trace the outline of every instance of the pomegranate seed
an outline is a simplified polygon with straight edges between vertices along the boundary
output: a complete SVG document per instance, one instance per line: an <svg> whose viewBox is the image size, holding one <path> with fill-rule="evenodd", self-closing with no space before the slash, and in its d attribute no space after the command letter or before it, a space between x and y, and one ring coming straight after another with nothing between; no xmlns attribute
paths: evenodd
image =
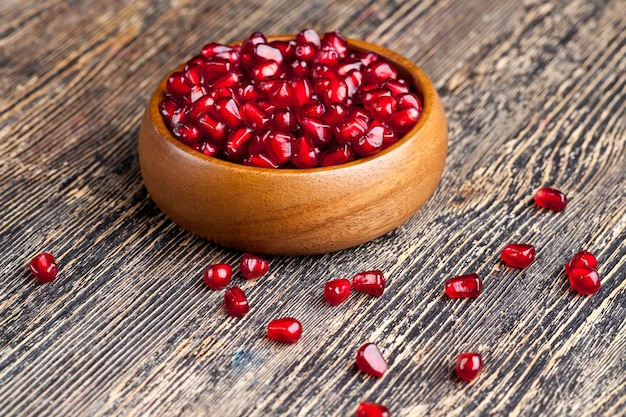
<svg viewBox="0 0 626 417"><path fill-rule="evenodd" d="M397 102L395 98L391 96L381 96L375 99L370 108L373 117L383 122L387 122L391 121L391 117L395 110Z"/></svg>
<svg viewBox="0 0 626 417"><path fill-rule="evenodd" d="M273 131L268 135L266 143L268 153L271 159L280 165L285 163L291 159L293 150L293 143L295 139L291 134L277 131Z"/></svg>
<svg viewBox="0 0 626 417"><path fill-rule="evenodd" d="M356 413L357 417L391 417L390 411L383 405L371 402L361 402L358 407Z"/></svg>
<svg viewBox="0 0 626 417"><path fill-rule="evenodd" d="M302 44L297 44L295 51L295 57L299 60L310 62L317 56L318 51L318 47L314 44L310 42L307 42Z"/></svg>
<svg viewBox="0 0 626 417"><path fill-rule="evenodd" d="M295 105L296 107L300 107L307 103L311 101L312 91L310 82L308 80L299 78L293 78L288 81L289 94L291 99L291 103Z"/></svg>
<svg viewBox="0 0 626 417"><path fill-rule="evenodd" d="M374 88L368 89L362 92L361 100L363 105L366 109L370 109L374 102L380 98L386 96L393 97L391 91L387 89L381 88Z"/></svg>
<svg viewBox="0 0 626 417"><path fill-rule="evenodd" d="M255 62L261 62L266 60L270 60L274 61L279 65L283 63L283 57L282 53L279 49L267 44L257 44L254 49L254 56L253 58Z"/></svg>
<svg viewBox="0 0 626 417"><path fill-rule="evenodd" d="M416 108L411 107L407 107L396 111L391 116L390 124L396 131L401 133L405 133L412 129L415 125L419 119L420 113Z"/></svg>
<svg viewBox="0 0 626 417"><path fill-rule="evenodd" d="M230 62L226 59L213 59L204 63L203 71L206 81L211 82L223 75L230 72L232 66Z"/></svg>
<svg viewBox="0 0 626 417"><path fill-rule="evenodd" d="M317 101L312 101L312 102L301 107L298 111L298 119L301 123L303 119L308 118L317 119L321 119L325 114L325 106L321 102Z"/></svg>
<svg viewBox="0 0 626 417"><path fill-rule="evenodd" d="M224 305L226 310L230 316L235 317L242 317L246 315L249 311L249 303L245 294L243 290L236 286L230 288L225 292L224 297Z"/></svg>
<svg viewBox="0 0 626 417"><path fill-rule="evenodd" d="M194 145L198 143L201 139L202 135L200 131L197 127L188 125L184 123L180 122L175 124L172 130L173 135L179 140L184 143L188 145Z"/></svg>
<svg viewBox="0 0 626 417"><path fill-rule="evenodd" d="M347 54L348 48L348 43L345 37L340 33L340 32L337 31L333 32L325 33L321 42L321 47L329 46L333 48L338 54L340 60L345 59Z"/></svg>
<svg viewBox="0 0 626 417"><path fill-rule="evenodd" d="M191 85L183 72L175 72L171 74L166 83L166 89L168 93L177 98L181 98L187 94L191 91Z"/></svg>
<svg viewBox="0 0 626 417"><path fill-rule="evenodd" d="M240 114L241 118L245 125L257 132L264 129L269 125L270 117L263 109L259 104L253 101L251 101L242 105L239 109Z"/></svg>
<svg viewBox="0 0 626 417"><path fill-rule="evenodd" d="M236 96L240 102L244 102L251 101L259 99L264 96L258 88L254 84L250 83L246 83L239 86L236 91Z"/></svg>
<svg viewBox="0 0 626 417"><path fill-rule="evenodd" d="M254 132L249 127L239 127L232 131L225 143L223 151L226 158L233 161L240 160L245 157L247 152L249 143L251 142L254 136Z"/></svg>
<svg viewBox="0 0 626 417"><path fill-rule="evenodd" d="M359 61L349 61L351 62L346 62L338 65L336 70L337 74L345 77L346 75L352 71L356 71L361 72L361 78L362 76L362 70L364 67L363 63Z"/></svg>
<svg viewBox="0 0 626 417"><path fill-rule="evenodd" d="M321 48L321 41L318 33L313 29L304 29L296 35L296 45L302 45L306 43L311 43L317 47L315 48Z"/></svg>
<svg viewBox="0 0 626 417"><path fill-rule="evenodd" d="M571 260L567 262L564 266L565 271L567 275L570 275L573 268L583 266L587 267L591 269L596 269L598 264L597 260L594 255L590 252L586 251L580 251L573 256Z"/></svg>
<svg viewBox="0 0 626 417"><path fill-rule="evenodd" d="M246 279L255 279L261 277L267 273L269 268L269 264L267 260L261 257L247 253L243 253L240 264L240 269L242 276Z"/></svg>
<svg viewBox="0 0 626 417"><path fill-rule="evenodd" d="M205 284L210 288L214 290L225 288L229 283L232 277L232 269L229 265L225 264L215 264L207 267L203 274L203 279Z"/></svg>
<svg viewBox="0 0 626 417"><path fill-rule="evenodd" d="M203 114L198 121L198 126L201 132L205 135L211 139L216 143L224 143L228 136L228 132L227 127L224 123L212 117L207 114Z"/></svg>
<svg viewBox="0 0 626 417"><path fill-rule="evenodd" d="M280 76L282 74L282 70L280 66L276 61L272 60L268 60L259 63L254 66L252 70L251 75L254 81L258 83L267 79Z"/></svg>
<svg viewBox="0 0 626 417"><path fill-rule="evenodd" d="M409 93L410 91L408 84L403 80L389 79L382 83L381 87L390 90L393 96L396 97L401 94Z"/></svg>
<svg viewBox="0 0 626 417"><path fill-rule="evenodd" d="M418 112L422 112L422 105L420 99L415 95L411 93L404 93L396 96L397 104L398 109L407 108L413 108L418 110Z"/></svg>
<svg viewBox="0 0 626 417"><path fill-rule="evenodd" d="M270 125L273 129L285 132L288 132L294 129L296 125L296 119L292 111L288 108L277 108L273 113L270 121Z"/></svg>
<svg viewBox="0 0 626 417"><path fill-rule="evenodd" d="M344 80L348 88L348 97L353 97L362 83L363 77L362 73L358 70L352 70L345 76Z"/></svg>
<svg viewBox="0 0 626 417"><path fill-rule="evenodd" d="M296 42L294 41L286 41L276 40L269 43L270 46L279 50L282 56L284 61L290 61L294 58Z"/></svg>
<svg viewBox="0 0 626 417"><path fill-rule="evenodd" d="M312 168L318 166L319 162L319 150L314 146L312 141L308 137L302 136L296 139L293 146L293 154L291 162L298 168Z"/></svg>
<svg viewBox="0 0 626 417"><path fill-rule="evenodd" d="M228 127L233 128L238 126L242 124L242 121L238 106L233 98L225 97L221 97L215 100L214 113L217 118L221 121L225 123Z"/></svg>
<svg viewBox="0 0 626 417"><path fill-rule="evenodd" d="M524 268L532 264L535 259L536 253L535 249L532 245L524 244L508 244L502 251L500 256L503 261L510 266L516 268Z"/></svg>
<svg viewBox="0 0 626 417"><path fill-rule="evenodd" d="M371 63L365 68L364 73L364 79L366 83L371 84L375 84L379 85L389 79L395 79L398 77L398 73L396 69L391 65L384 61L378 60Z"/></svg>
<svg viewBox="0 0 626 417"><path fill-rule="evenodd" d="M388 369L388 366L376 344L372 343L366 343L358 349L356 357L356 363L359 369L363 372L378 378L382 377Z"/></svg>
<svg viewBox="0 0 626 417"><path fill-rule="evenodd" d="M534 202L539 206L546 209L558 212L562 211L566 208L567 202L567 198L564 193L558 190L553 188L546 187L540 189L535 193L534 198Z"/></svg>
<svg viewBox="0 0 626 417"><path fill-rule="evenodd" d="M205 58L210 58L220 53L229 52L233 50L233 48L229 46L212 42L214 43L209 43L204 46L201 51L201 55Z"/></svg>
<svg viewBox="0 0 626 417"><path fill-rule="evenodd" d="M332 128L327 124L321 121L310 118L306 118L301 121L302 130L305 136L311 139L314 145L323 145L328 143L332 137L333 133Z"/></svg>
<svg viewBox="0 0 626 417"><path fill-rule="evenodd" d="M236 72L229 71L214 79L211 84L211 88L221 88L225 87L230 88L238 86L239 82L239 76Z"/></svg>
<svg viewBox="0 0 626 417"><path fill-rule="evenodd" d="M600 289L601 283L599 275L596 270L586 266L578 266L572 268L569 274L569 281L572 288L580 294L585 295L590 295L595 293Z"/></svg>
<svg viewBox="0 0 626 417"><path fill-rule="evenodd" d="M258 99L260 100L257 100L257 104L262 107L264 111L268 114L273 114L277 107L270 102L270 101L262 99Z"/></svg>
<svg viewBox="0 0 626 417"><path fill-rule="evenodd" d="M54 280L58 272L58 266L55 259L52 254L48 253L40 253L30 260L29 266L31 271L34 276L39 282L44 283L50 282Z"/></svg>
<svg viewBox="0 0 626 417"><path fill-rule="evenodd" d="M305 78L309 78L311 74L311 68L309 62L299 60L295 60L290 63L291 72L294 77Z"/></svg>
<svg viewBox="0 0 626 417"><path fill-rule="evenodd" d="M162 116L165 123L170 127L181 121L182 113L179 102L174 97L170 96L166 96L159 104L159 110Z"/></svg>
<svg viewBox="0 0 626 417"><path fill-rule="evenodd" d="M326 167L326 166L339 165L354 160L354 152L351 147L349 143L344 144L336 146L329 149L320 155L320 165Z"/></svg>
<svg viewBox="0 0 626 417"><path fill-rule="evenodd" d="M457 375L461 380L469 382L476 378L483 368L483 364L481 355L477 353L471 352L466 352L458 355L456 363L455 371Z"/></svg>
<svg viewBox="0 0 626 417"><path fill-rule="evenodd" d="M369 125L367 121L360 117L358 113L351 110L346 116L343 123L335 129L335 138L339 144L343 144L351 142L365 134L369 129Z"/></svg>
<svg viewBox="0 0 626 417"><path fill-rule="evenodd" d="M345 103L348 97L348 87L345 81L337 79L331 79L329 83L328 87L324 93L323 98L324 103L327 107L333 103Z"/></svg>
<svg viewBox="0 0 626 417"><path fill-rule="evenodd" d="M208 94L208 91L206 87L202 85L194 85L193 87L192 85L190 92L183 97L183 101L187 103L193 103L200 99Z"/></svg>
<svg viewBox="0 0 626 417"><path fill-rule="evenodd" d="M323 120L331 126L335 127L339 125L344 121L346 114L346 106L340 103L332 103L328 108L323 114Z"/></svg>
<svg viewBox="0 0 626 417"><path fill-rule="evenodd" d="M315 59L315 62L320 64L332 66L336 66L340 60L338 52L331 46L325 46L321 47Z"/></svg>
<svg viewBox="0 0 626 417"><path fill-rule="evenodd" d="M335 69L323 64L315 64L312 68L312 73L311 75L314 80L319 80L325 78L329 80L339 78L338 74Z"/></svg>
<svg viewBox="0 0 626 417"><path fill-rule="evenodd" d="M244 159L244 165L259 167L264 168L272 168L274 169L280 166L275 162L268 156L264 154L260 153L261 154L253 154Z"/></svg>
<svg viewBox="0 0 626 417"><path fill-rule="evenodd" d="M382 296L386 283L386 281L381 270L372 270L358 273L352 277L352 286L354 290L378 297Z"/></svg>
<svg viewBox="0 0 626 417"><path fill-rule="evenodd" d="M208 156L214 157L218 155L221 151L221 146L217 145L219 144L212 143L208 141L204 141L199 144L199 146L198 150L202 153Z"/></svg>
<svg viewBox="0 0 626 417"><path fill-rule="evenodd" d="M475 298L482 293L482 281L478 275L474 273L470 274L452 277L445 282L445 291L448 297L453 298Z"/></svg>
<svg viewBox="0 0 626 417"><path fill-rule="evenodd" d="M234 98L233 91L231 88L227 87L222 87L218 88L210 89L209 96L216 100L220 98L230 98L232 97L234 101ZM238 104L236 100L235 99L235 103Z"/></svg>
<svg viewBox="0 0 626 417"><path fill-rule="evenodd" d="M295 343L300 339L302 332L302 328L301 324L297 319L290 317L286 317L273 320L268 323L267 330L267 334L268 338L277 341L287 343Z"/></svg>
<svg viewBox="0 0 626 417"><path fill-rule="evenodd" d="M214 107L215 99L208 95L206 95L193 102L189 109L188 116L195 120L199 120L201 116L211 111Z"/></svg>
<svg viewBox="0 0 626 417"><path fill-rule="evenodd" d="M334 306L336 306L347 300L350 294L351 289L351 285L349 280L345 279L337 279L326 282L324 286L324 296L328 303Z"/></svg>
<svg viewBox="0 0 626 417"><path fill-rule="evenodd" d="M382 148L388 147L394 143L398 141L398 138L390 127L384 123L377 120L372 121L372 126L381 126L383 129L383 144Z"/></svg>
<svg viewBox="0 0 626 417"><path fill-rule="evenodd" d="M279 78L271 87L269 93L269 99L272 104L278 107L289 107L293 102L291 94L291 89L288 82Z"/></svg>
<svg viewBox="0 0 626 417"><path fill-rule="evenodd" d="M378 152L382 149L384 141L384 128L381 126L372 126L365 134L353 142L353 148L356 154L363 156L367 156L372 155Z"/></svg>
<svg viewBox="0 0 626 417"><path fill-rule="evenodd" d="M379 57L376 53L370 52L360 52L355 55L355 58L359 59L362 63L363 65L368 66L373 63L381 60L380 55Z"/></svg>

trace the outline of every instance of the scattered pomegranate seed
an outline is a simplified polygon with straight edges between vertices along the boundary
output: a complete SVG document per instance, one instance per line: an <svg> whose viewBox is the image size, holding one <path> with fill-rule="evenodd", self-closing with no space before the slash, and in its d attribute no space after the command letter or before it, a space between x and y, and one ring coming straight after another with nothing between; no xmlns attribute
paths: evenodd
<svg viewBox="0 0 626 417"><path fill-rule="evenodd" d="M553 188L546 187L540 189L535 193L534 198L534 202L541 207L550 210L558 212L563 211L566 207L568 200L564 193L558 190Z"/></svg>
<svg viewBox="0 0 626 417"><path fill-rule="evenodd" d="M386 285L386 281L381 270L372 270L358 273L352 277L352 286L354 290L378 297L382 296Z"/></svg>
<svg viewBox="0 0 626 417"><path fill-rule="evenodd" d="M469 382L476 378L483 368L483 364L481 355L477 353L471 352L466 352L458 355L456 364L455 371L457 375L461 380Z"/></svg>
<svg viewBox="0 0 626 417"><path fill-rule="evenodd" d="M384 406L380 404L371 402L361 402L358 407L356 413L357 417L391 417L390 411Z"/></svg>
<svg viewBox="0 0 626 417"><path fill-rule="evenodd" d="M58 266L54 257L49 253L40 253L31 259L29 266L32 273L39 282L45 283L50 282L54 280L58 272Z"/></svg>
<svg viewBox="0 0 626 417"><path fill-rule="evenodd" d="M376 344L372 343L366 343L358 349L356 357L356 363L359 369L363 372L378 378L382 377L388 369L388 366Z"/></svg>
<svg viewBox="0 0 626 417"><path fill-rule="evenodd" d="M500 256L503 261L510 266L516 268L524 268L532 264L535 259L536 253L534 246L527 244L508 244L502 251Z"/></svg>
<svg viewBox="0 0 626 417"><path fill-rule="evenodd" d="M578 266L572 268L569 274L569 281L572 288L579 293L583 295L590 295L595 293L600 289L601 283L598 272L594 269L584 266Z"/></svg>
<svg viewBox="0 0 626 417"><path fill-rule="evenodd" d="M246 296L243 290L238 287L231 287L225 292L224 297L224 305L226 310L230 316L235 317L242 317L246 315L249 311L249 304Z"/></svg>
<svg viewBox="0 0 626 417"><path fill-rule="evenodd" d="M448 297L453 298L476 298L482 293L482 281L478 275L474 273L470 274L452 277L445 282L445 291Z"/></svg>
<svg viewBox="0 0 626 417"><path fill-rule="evenodd" d="M324 286L324 296L328 303L334 306L336 306L347 300L350 294L351 289L351 285L349 280L345 279L337 279L326 282Z"/></svg>
<svg viewBox="0 0 626 417"><path fill-rule="evenodd" d="M573 256L571 260L567 262L564 266L565 271L567 275L570 275L573 268L582 266L587 267L592 269L596 269L598 264L597 260L594 255L590 252L586 251L580 251Z"/></svg>
<svg viewBox="0 0 626 417"><path fill-rule="evenodd" d="M267 325L267 334L268 338L277 341L287 343L295 343L300 339L302 332L302 328L301 324L297 319L290 317L286 317L273 320Z"/></svg>
<svg viewBox="0 0 626 417"><path fill-rule="evenodd" d="M261 257L247 253L243 253L240 264L240 270L243 277L247 279L255 279L260 277L264 275L268 272L269 268L269 264L267 260Z"/></svg>
<svg viewBox="0 0 626 417"><path fill-rule="evenodd" d="M229 265L225 264L215 264L207 267L203 274L203 279L205 284L210 288L214 290L225 288L229 283L232 277L232 269Z"/></svg>

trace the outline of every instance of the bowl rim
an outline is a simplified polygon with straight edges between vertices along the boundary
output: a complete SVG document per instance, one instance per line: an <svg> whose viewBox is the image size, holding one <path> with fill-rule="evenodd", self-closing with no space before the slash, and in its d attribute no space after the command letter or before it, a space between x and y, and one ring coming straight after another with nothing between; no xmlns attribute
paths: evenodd
<svg viewBox="0 0 626 417"><path fill-rule="evenodd" d="M168 72L164 78L158 84L149 101L148 106L151 121L160 137L166 140L173 146L184 153L207 163L214 164L224 169L235 170L241 170L248 173L255 172L266 175L321 175L328 172L352 168L363 165L396 151L400 151L410 140L415 138L424 125L428 123L433 109L433 105L427 105L427 101L437 98L437 92L432 82L420 67L405 57L385 47L357 39L347 38L349 48L376 53L395 65L398 70L411 78L423 101L423 108L418 121L414 127L406 133L395 143L375 154L338 165L333 165L325 167L303 168L280 168L276 169L251 166L238 163L206 155L177 140L166 126L160 113L159 106L161 99L166 92L166 83L171 74L184 68L185 62ZM294 40L297 34L279 34L266 37L268 42L276 40ZM227 43L231 46L241 44L243 40Z"/></svg>

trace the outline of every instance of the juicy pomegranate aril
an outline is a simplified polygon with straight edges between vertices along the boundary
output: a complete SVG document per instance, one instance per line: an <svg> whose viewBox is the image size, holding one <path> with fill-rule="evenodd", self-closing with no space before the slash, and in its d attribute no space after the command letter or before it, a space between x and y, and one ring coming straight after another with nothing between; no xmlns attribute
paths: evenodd
<svg viewBox="0 0 626 417"><path fill-rule="evenodd" d="M358 349L356 357L356 363L359 369L363 372L378 378L382 377L386 373L388 366L382 354L376 344L372 343L366 343Z"/></svg>
<svg viewBox="0 0 626 417"><path fill-rule="evenodd" d="M391 417L390 411L384 406L380 404L371 402L363 402L359 404L356 413L357 417Z"/></svg>
<svg viewBox="0 0 626 417"><path fill-rule="evenodd" d="M350 281L346 279L337 279L326 282L324 286L324 296L328 303L334 306L336 306L347 300L351 292L351 288Z"/></svg>
<svg viewBox="0 0 626 417"><path fill-rule="evenodd" d="M338 165L374 155L397 141L416 124L422 111L422 103L417 90L391 63L375 53L350 50L346 39L337 31L320 36L314 29L304 29L292 40L269 41L261 32L252 33L241 45L233 46L209 43L204 46L200 53L185 63L184 70L172 72L166 80L165 93L159 105L159 111L166 125L176 139L199 152L235 163L265 168L312 168ZM273 141L264 140L268 135L275 137ZM302 141L305 136L310 143Z"/></svg>
<svg viewBox="0 0 626 417"><path fill-rule="evenodd" d="M273 320L267 325L267 334L268 338L277 341L287 343L295 343L300 339L302 332L302 328L301 324L297 319L290 317L286 317Z"/></svg>
<svg viewBox="0 0 626 417"><path fill-rule="evenodd" d="M592 269L596 269L598 264L596 257L590 252L586 251L580 251L573 256L564 266L565 271L567 275L570 275L573 268L582 266L587 267Z"/></svg>
<svg viewBox="0 0 626 417"><path fill-rule="evenodd" d="M601 288L601 281L598 272L594 269L584 266L573 267L569 274L569 281L572 288L580 294L585 295L590 295L595 293Z"/></svg>
<svg viewBox="0 0 626 417"><path fill-rule="evenodd" d="M381 270L376 270L370 271L360 272L353 276L352 281L352 286L354 290L378 297L382 296L384 292L386 281Z"/></svg>
<svg viewBox="0 0 626 417"><path fill-rule="evenodd" d="M203 274L203 280L206 285L210 288L214 290L222 289L226 287L231 280L232 276L232 269L229 265L225 264L214 264L216 265L211 265L206 268Z"/></svg>
<svg viewBox="0 0 626 417"><path fill-rule="evenodd" d="M453 298L476 298L482 293L482 280L476 273L452 277L445 282L445 291L448 297Z"/></svg>
<svg viewBox="0 0 626 417"><path fill-rule="evenodd" d="M553 188L546 187L540 189L535 193L534 198L534 202L539 206L546 209L558 212L562 211L565 209L568 202L566 195L562 192L558 190Z"/></svg>
<svg viewBox="0 0 626 417"><path fill-rule="evenodd" d="M56 277L58 273L58 266L55 259L52 254L48 253L41 253L32 258L29 264L30 269L35 278L40 282L45 283L53 281Z"/></svg>
<svg viewBox="0 0 626 417"><path fill-rule="evenodd" d="M467 382L471 381L476 378L481 371L483 367L483 363L481 355L477 353L471 352L466 352L458 355L456 364L455 371L458 377L462 380Z"/></svg>
<svg viewBox="0 0 626 417"><path fill-rule="evenodd" d="M224 305L226 310L230 316L235 317L242 317L246 315L249 311L249 303L245 294L243 290L238 287L231 287L225 292L224 297Z"/></svg>
<svg viewBox="0 0 626 417"><path fill-rule="evenodd" d="M261 257L247 253L243 253L240 263L240 271L243 277L247 279L255 279L261 277L267 273L269 269L269 264L267 260Z"/></svg>
<svg viewBox="0 0 626 417"><path fill-rule="evenodd" d="M524 268L532 264L535 259L536 253L534 246L527 244L508 244L502 251L500 256L503 261L510 266L516 268Z"/></svg>

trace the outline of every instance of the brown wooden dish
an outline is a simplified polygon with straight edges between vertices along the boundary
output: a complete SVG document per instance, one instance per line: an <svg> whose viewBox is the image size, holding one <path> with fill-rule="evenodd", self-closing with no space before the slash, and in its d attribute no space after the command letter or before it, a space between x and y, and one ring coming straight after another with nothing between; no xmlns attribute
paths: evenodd
<svg viewBox="0 0 626 417"><path fill-rule="evenodd" d="M166 76L161 82L149 101L143 117L139 137L139 160L145 185L153 201L174 222L193 233L220 245L248 252L279 255L308 255L340 250L366 242L397 228L415 214L433 194L443 173L447 151L447 127L442 104L435 88L423 71L407 59L382 47L350 39L350 49L375 52L393 63L400 73L411 78L423 98L423 111L417 125L399 141L375 155L338 166L308 169L269 169L246 166L206 156L175 140L164 123L157 107L165 91ZM293 39L293 36L280 36L271 39Z"/></svg>

